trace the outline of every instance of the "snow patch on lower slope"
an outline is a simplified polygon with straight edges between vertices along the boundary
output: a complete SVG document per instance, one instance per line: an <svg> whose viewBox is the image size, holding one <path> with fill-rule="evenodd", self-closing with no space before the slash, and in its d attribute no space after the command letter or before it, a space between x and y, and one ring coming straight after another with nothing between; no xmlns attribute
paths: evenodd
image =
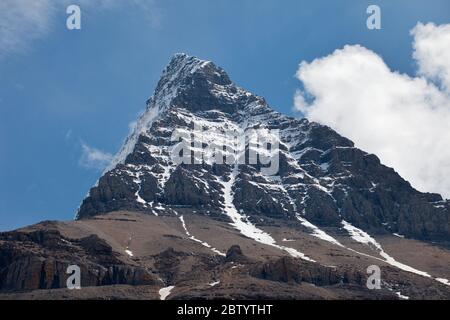
<svg viewBox="0 0 450 320"><path fill-rule="evenodd" d="M182 224L184 230L186 234L189 238L190 239L201 244L202 245L208 248L215 253L222 256L226 256L226 254L213 247L206 242L200 240L191 235L188 230L186 226L185 221L183 216L182 214L179 218Z"/></svg>
<svg viewBox="0 0 450 320"><path fill-rule="evenodd" d="M378 242L367 233L360 229L352 225L346 221L342 220L343 227L349 234L352 239L359 243L361 243L372 247L379 251L380 256L383 257L385 262L404 271L430 278L447 285L450 285L450 283L448 280L441 278L435 278L426 272L419 270L405 264L401 263L397 261L391 256L386 253Z"/></svg>
<svg viewBox="0 0 450 320"><path fill-rule="evenodd" d="M315 262L315 261L304 254L293 248L278 245L272 236L268 233L258 228L249 221L247 217L239 213L233 203L234 196L232 191L232 187L236 179L237 173L237 165L235 165L231 173L228 181L219 180L223 187L224 195L225 214L233 221L231 225L237 229L241 234L258 242L264 244L280 249L288 253L292 256L298 258L308 261Z"/></svg>
<svg viewBox="0 0 450 320"><path fill-rule="evenodd" d="M408 300L411 299L407 296L402 294L401 291L396 291L392 288L390 288L388 287L387 289L392 292L400 299L404 300Z"/></svg>
<svg viewBox="0 0 450 320"><path fill-rule="evenodd" d="M402 295L400 291L395 292L395 294L401 299L405 300L409 300L409 297L404 295Z"/></svg>
<svg viewBox="0 0 450 320"><path fill-rule="evenodd" d="M366 254L345 246L341 244L338 240L331 236L321 229L304 218L299 214L297 210L297 206L292 198L289 194L284 185L281 185L280 189L281 188L284 192L290 203L293 207L295 214L297 220L305 227L311 231L311 235L315 237L353 252L359 255L365 256L372 259L383 261L382 259ZM303 199L301 204L304 204L305 199ZM305 209L303 209L303 215L305 215Z"/></svg>
<svg viewBox="0 0 450 320"><path fill-rule="evenodd" d="M296 217L300 222L303 226L311 230L311 235L320 239L331 243L336 245L340 247L344 247L340 242L310 222L302 217L297 213L296 212Z"/></svg>
<svg viewBox="0 0 450 320"><path fill-rule="evenodd" d="M170 295L172 290L176 287L174 286L170 286L162 288L159 290L160 300L164 300Z"/></svg>
<svg viewBox="0 0 450 320"><path fill-rule="evenodd" d="M363 231L353 226L349 223L345 221L341 221L344 227L355 241L374 247L379 253L382 258L380 258L364 253L358 251L343 245L336 239L328 234L324 231L304 218L298 213L296 204L288 192L284 184L280 183L277 187L284 192L289 202L293 206L296 218L302 225L311 231L311 235L320 239L351 251L359 255L385 262L402 270L420 275L429 278L433 278L432 276L425 272L421 271L397 261L386 253L378 242ZM435 278L433 279L446 285L450 285L450 281L443 278ZM231 182L229 181L230 186L228 186L229 190L225 189L225 195L231 194L231 187L235 180ZM409 298L400 294L399 297L405 299ZM232 199L228 201L234 209L232 203ZM287 239L283 239L283 241L290 241ZM231 177L235 179L236 173L235 175ZM227 203L227 198L225 202Z"/></svg>
<svg viewBox="0 0 450 320"><path fill-rule="evenodd" d="M450 281L448 279L440 278L436 278L435 280L442 283L446 285L450 285Z"/></svg>
<svg viewBox="0 0 450 320"><path fill-rule="evenodd" d="M221 283L219 282L221 281L215 281L208 284L210 287L213 287Z"/></svg>

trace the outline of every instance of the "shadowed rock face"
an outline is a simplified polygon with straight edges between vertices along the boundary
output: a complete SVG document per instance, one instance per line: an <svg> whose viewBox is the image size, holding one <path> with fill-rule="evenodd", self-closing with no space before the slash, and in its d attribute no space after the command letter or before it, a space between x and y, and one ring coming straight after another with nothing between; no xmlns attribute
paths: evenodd
<svg viewBox="0 0 450 320"><path fill-rule="evenodd" d="M193 129L195 123L206 129L214 128L222 133L231 128L263 128L280 130L279 176L275 177L262 175L258 165L239 165L238 174L232 187L235 207L252 221L261 221L263 217L287 219L295 223L297 214L318 226L340 228L343 219L370 233L377 234L399 233L412 238L445 242L450 240L450 204L438 195L421 193L414 189L392 169L382 165L377 157L355 148L353 142L341 136L330 128L304 119L299 120L282 115L272 110L262 98L248 92L232 83L225 71L210 62L180 54L174 57L163 73L153 96L148 102L146 111L139 120L137 128L129 138L110 169L102 176L83 201L78 212L78 220L119 210L141 211L150 214L165 214L175 206L187 206L202 215L223 216L224 191L220 181L229 179L231 165L216 165L209 163L176 166L171 159L170 150L177 142L170 139L172 133L176 128ZM213 136L206 144L214 140Z"/></svg>
<svg viewBox="0 0 450 320"><path fill-rule="evenodd" d="M286 256L276 260L261 264L252 269L251 275L263 279L281 282L295 283L308 282L319 286L332 285L343 283L351 283L361 285L363 285L366 277L362 273L352 270L339 271L328 267L318 266L313 263L308 263L304 262L300 264L294 259L288 256Z"/></svg>
<svg viewBox="0 0 450 320"><path fill-rule="evenodd" d="M111 246L96 235L92 235L79 239L69 239L62 237L59 231L50 229L43 229L29 233L18 231L0 233L0 291L12 291L42 289L65 288L68 276L66 272L69 265L76 265L80 267L82 277L81 281L84 286L94 286L120 284L128 284L132 285L143 284L155 284L159 282L154 276L148 273L146 269L126 264L117 258L117 254L113 253Z"/></svg>

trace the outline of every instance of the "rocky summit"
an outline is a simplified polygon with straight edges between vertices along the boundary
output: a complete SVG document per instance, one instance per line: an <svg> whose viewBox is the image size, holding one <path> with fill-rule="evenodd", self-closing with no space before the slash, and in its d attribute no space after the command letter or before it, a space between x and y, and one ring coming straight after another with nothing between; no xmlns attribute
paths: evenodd
<svg viewBox="0 0 450 320"><path fill-rule="evenodd" d="M450 203L437 194L420 193L392 169L382 164L377 156L356 148L353 142L328 127L307 120L288 117L273 110L264 99L234 84L224 70L213 63L183 54L176 54L165 69L154 92L134 129L112 162L80 205L74 222L49 221L0 235L0 298L59 298L232 299L399 299L450 298ZM263 170L268 164L260 159L254 162L248 161L255 146L246 139L239 150L236 144L226 145L225 151L233 155L233 163L196 157L196 146L182 137L200 137L200 149L216 146L230 132L276 133L276 173L270 174ZM81 290L66 290L66 270L70 264L81 268ZM368 266L380 267L380 286L374 289L369 286ZM181 142L184 147L183 156L189 163L178 163L173 156ZM183 133L180 139L174 139L174 132ZM246 161L236 162L239 155Z"/></svg>

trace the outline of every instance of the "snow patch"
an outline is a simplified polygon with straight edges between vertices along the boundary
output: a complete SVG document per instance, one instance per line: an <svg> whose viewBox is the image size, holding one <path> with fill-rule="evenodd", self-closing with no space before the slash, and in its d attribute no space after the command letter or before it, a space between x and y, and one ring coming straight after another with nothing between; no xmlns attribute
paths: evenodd
<svg viewBox="0 0 450 320"><path fill-rule="evenodd" d="M440 278L436 278L435 280L443 284L448 285L450 286L450 281L448 279Z"/></svg>
<svg viewBox="0 0 450 320"><path fill-rule="evenodd" d="M127 249L124 251L131 257L133 257L133 252L131 250Z"/></svg>
<svg viewBox="0 0 450 320"><path fill-rule="evenodd" d="M323 172L327 172L330 166L330 163L328 162L326 163L324 163L320 164L320 167Z"/></svg>
<svg viewBox="0 0 450 320"><path fill-rule="evenodd" d="M402 295L400 291L394 293L401 299L408 300L409 298L408 296Z"/></svg>
<svg viewBox="0 0 450 320"><path fill-rule="evenodd" d="M221 283L219 282L221 281L214 281L216 282L212 282L208 284L210 287L213 287Z"/></svg>
<svg viewBox="0 0 450 320"><path fill-rule="evenodd" d="M232 190L232 187L236 179L238 172L237 164L235 165L231 173L228 181L219 180L223 187L224 203L225 208L224 212L233 222L230 224L237 229L243 235L260 243L280 249L288 253L292 256L298 258L308 261L315 262L315 261L304 254L295 249L276 244L276 242L271 235L258 228L250 222L246 216L239 213L233 203L234 197Z"/></svg>
<svg viewBox="0 0 450 320"><path fill-rule="evenodd" d="M170 286L162 288L159 290L160 300L164 300L170 295L172 290L176 287L174 286Z"/></svg>
<svg viewBox="0 0 450 320"><path fill-rule="evenodd" d="M331 243L341 247L344 247L340 242L319 228L302 217L297 213L296 212L296 216L297 220L299 220L301 224L312 231L311 235L320 239Z"/></svg>

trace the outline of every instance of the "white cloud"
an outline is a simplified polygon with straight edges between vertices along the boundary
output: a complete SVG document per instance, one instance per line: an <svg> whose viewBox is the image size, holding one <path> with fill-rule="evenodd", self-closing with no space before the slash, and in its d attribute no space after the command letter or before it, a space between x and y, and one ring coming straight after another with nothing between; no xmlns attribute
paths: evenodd
<svg viewBox="0 0 450 320"><path fill-rule="evenodd" d="M27 48L28 44L34 40L42 37L47 34L50 28L55 6L55 2L51 0L2 0L0 3L0 57L10 53L15 53L20 52Z"/></svg>
<svg viewBox="0 0 450 320"><path fill-rule="evenodd" d="M82 143L82 154L79 160L79 164L84 168L91 169L102 170L108 166L112 160L113 156L112 154L105 152L95 148L91 147L84 143Z"/></svg>
<svg viewBox="0 0 450 320"><path fill-rule="evenodd" d="M107 0L79 0L74 2L69 0L0 0L0 58L13 54L21 53L27 50L33 42L43 38L49 34L56 26L55 19L60 16L67 17L65 8L70 4L75 3L80 6L83 14L83 9L109 9L111 10L127 8L135 8L145 15L150 23L154 27L159 27L161 23L161 17L160 10L157 8L155 0L133 0L129 1ZM61 23L58 27L65 28L65 23Z"/></svg>
<svg viewBox="0 0 450 320"><path fill-rule="evenodd" d="M438 26L432 23L424 25L419 23L411 32L415 39L414 44L414 57L418 62L420 75L421 74L431 79L442 83L445 90L450 91L450 24Z"/></svg>
<svg viewBox="0 0 450 320"><path fill-rule="evenodd" d="M444 52L450 52L450 25L419 24L411 31L414 38L414 56L418 65L418 75L413 77L392 71L377 54L359 45L347 46L323 58L317 59L310 63L302 62L296 75L303 84L304 89L296 93L294 106L310 119L332 127L343 135L353 140L359 148L378 155L383 163L394 168L418 190L439 193L450 199L450 110L449 81L450 63Z"/></svg>

